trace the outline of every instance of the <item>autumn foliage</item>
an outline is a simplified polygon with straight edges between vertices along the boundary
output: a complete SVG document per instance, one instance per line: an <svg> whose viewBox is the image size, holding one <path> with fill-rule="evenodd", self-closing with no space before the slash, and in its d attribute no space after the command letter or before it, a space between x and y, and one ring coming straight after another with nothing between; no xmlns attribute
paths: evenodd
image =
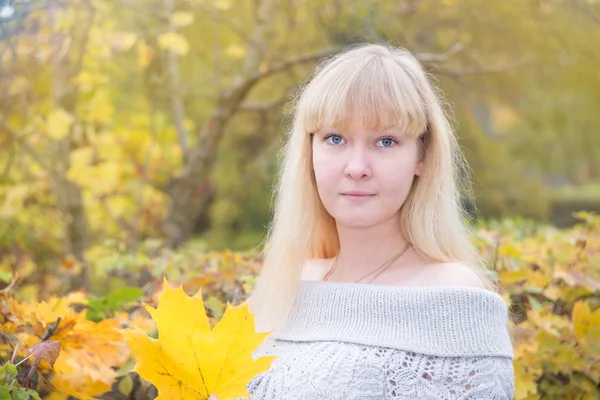
<svg viewBox="0 0 600 400"><path fill-rule="evenodd" d="M260 263L252 254L227 252L200 255L189 259L183 249L177 261L186 261L192 268L157 257L154 261L144 256L130 262L130 269L140 274L149 273L152 277L139 293L134 289L119 289L101 300L80 291L42 301L19 301L19 283L2 292L0 351L0 399L10 391L20 390L21 398L36 398L36 391L26 392L28 386L50 399L63 399L69 396L84 399L99 396L106 399L119 398L118 393L138 399L163 398L175 399L204 398L216 393L220 400L246 396L245 385L253 375L268 368L272 360L269 356L252 362L250 355L264 337L254 333L252 316L244 305ZM581 223L569 230L512 221L489 223L476 231L472 241L495 263L494 272L505 290L503 296L510 308L515 335L515 356L516 400L550 398L554 399L597 398L600 388L600 217L587 213L580 213ZM45 343L60 343L60 353L53 361L48 351L40 353L39 346ZM176 281L183 285L176 289L162 279L165 274L173 285Z"/></svg>

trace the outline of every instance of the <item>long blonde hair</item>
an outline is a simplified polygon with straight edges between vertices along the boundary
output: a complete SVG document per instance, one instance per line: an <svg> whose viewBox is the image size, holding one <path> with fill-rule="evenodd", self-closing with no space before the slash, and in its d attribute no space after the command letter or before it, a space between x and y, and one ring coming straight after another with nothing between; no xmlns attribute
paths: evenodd
<svg viewBox="0 0 600 400"><path fill-rule="evenodd" d="M499 291L488 274L486 264L470 241L460 198L468 168L442 106L441 98L419 61L407 50L376 44L364 44L351 47L331 57L320 65L295 99L293 121L283 150L283 163L274 195L274 216L265 239L264 262L256 285L248 301L249 307L254 314L257 331L269 331L279 328L287 316L295 297L303 266L307 259L333 257L338 253L340 245L334 220L320 203L312 168L311 133L325 126L334 126L342 131L352 118L360 117L364 127L371 130L396 129L418 140L424 161L423 173L414 181L400 214L400 225L405 238L422 254L440 262L459 262L473 269L481 278L489 290Z"/></svg>

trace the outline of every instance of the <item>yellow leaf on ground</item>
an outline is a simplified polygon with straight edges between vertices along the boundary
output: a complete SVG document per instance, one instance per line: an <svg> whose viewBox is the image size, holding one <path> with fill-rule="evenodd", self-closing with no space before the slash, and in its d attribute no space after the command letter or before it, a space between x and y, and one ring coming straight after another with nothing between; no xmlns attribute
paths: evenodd
<svg viewBox="0 0 600 400"><path fill-rule="evenodd" d="M125 330L126 341L137 361L135 369L142 377L156 386L159 393L158 399L207 399L211 395L215 395L221 400L250 396L245 387L253 377L269 368L275 357L271 356L252 359L252 353L262 342L269 333L256 333L254 329L254 319L246 304L234 307L229 304L221 321L212 330L206 315L200 291L193 297L188 296L181 286L174 290L165 279L163 292L159 296L157 309L145 306L158 326L159 339L152 339L139 329Z"/></svg>
<svg viewBox="0 0 600 400"><path fill-rule="evenodd" d="M109 390L117 376L115 368L123 363L130 355L119 328L119 321L112 319L95 322L87 320L84 310L78 312L70 306L87 304L87 297L81 292L75 292L63 297L52 297L47 302L21 303L11 298L6 299L7 310L20 325L29 325L35 335L20 333L19 340L24 348L35 348L40 342L39 337L43 336L52 324L58 324L49 340L59 342L61 350L55 361L51 382L60 392L69 394L79 399L90 399ZM46 370L51 366L44 361L39 365Z"/></svg>
<svg viewBox="0 0 600 400"><path fill-rule="evenodd" d="M575 332L577 339L581 339L585 334L587 330L588 326L587 321L591 314L589 306L586 302L578 301L574 305L572 312L572 319L574 327Z"/></svg>
<svg viewBox="0 0 600 400"><path fill-rule="evenodd" d="M53 367L61 351L61 346L59 341L46 340L33 347L29 350L36 358L45 360L47 362Z"/></svg>
<svg viewBox="0 0 600 400"><path fill-rule="evenodd" d="M528 398L530 394L537 394L537 385L535 381L536 377L528 372L521 362L514 361L513 364L515 376L515 393L514 397L516 400Z"/></svg>
<svg viewBox="0 0 600 400"><path fill-rule="evenodd" d="M592 312L588 303L584 301L577 301L574 305L572 312L572 322L574 327L575 335L585 351L586 349L591 354L599 354L600 346L600 319L600 308Z"/></svg>

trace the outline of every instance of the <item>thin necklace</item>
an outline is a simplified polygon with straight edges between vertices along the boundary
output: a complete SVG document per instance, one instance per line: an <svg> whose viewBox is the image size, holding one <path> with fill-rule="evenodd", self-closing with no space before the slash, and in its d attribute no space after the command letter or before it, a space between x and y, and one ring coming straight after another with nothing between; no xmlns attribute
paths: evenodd
<svg viewBox="0 0 600 400"><path fill-rule="evenodd" d="M370 272L355 282L356 284L370 275L375 273L377 274L374 276L366 283L370 283L380 275L386 270L411 247L411 243L407 243L400 251L389 260L383 263L381 266ZM331 269L328 271L323 279L326 282L335 270L337 266L339 257L339 253L338 253Z"/></svg>

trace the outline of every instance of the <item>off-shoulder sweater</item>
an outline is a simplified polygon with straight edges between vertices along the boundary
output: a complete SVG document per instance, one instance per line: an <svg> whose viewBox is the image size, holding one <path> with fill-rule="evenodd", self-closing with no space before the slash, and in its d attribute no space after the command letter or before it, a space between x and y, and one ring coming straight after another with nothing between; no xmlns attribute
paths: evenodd
<svg viewBox="0 0 600 400"><path fill-rule="evenodd" d="M301 400L326 399L364 400L385 399L514 399L513 349L508 331L508 310L503 298L498 294L481 288L458 286L434 286L418 287L315 281L301 281L298 294L285 324L271 334L253 354L254 359L266 355L278 356L267 371L255 376L246 387L254 400Z"/></svg>

